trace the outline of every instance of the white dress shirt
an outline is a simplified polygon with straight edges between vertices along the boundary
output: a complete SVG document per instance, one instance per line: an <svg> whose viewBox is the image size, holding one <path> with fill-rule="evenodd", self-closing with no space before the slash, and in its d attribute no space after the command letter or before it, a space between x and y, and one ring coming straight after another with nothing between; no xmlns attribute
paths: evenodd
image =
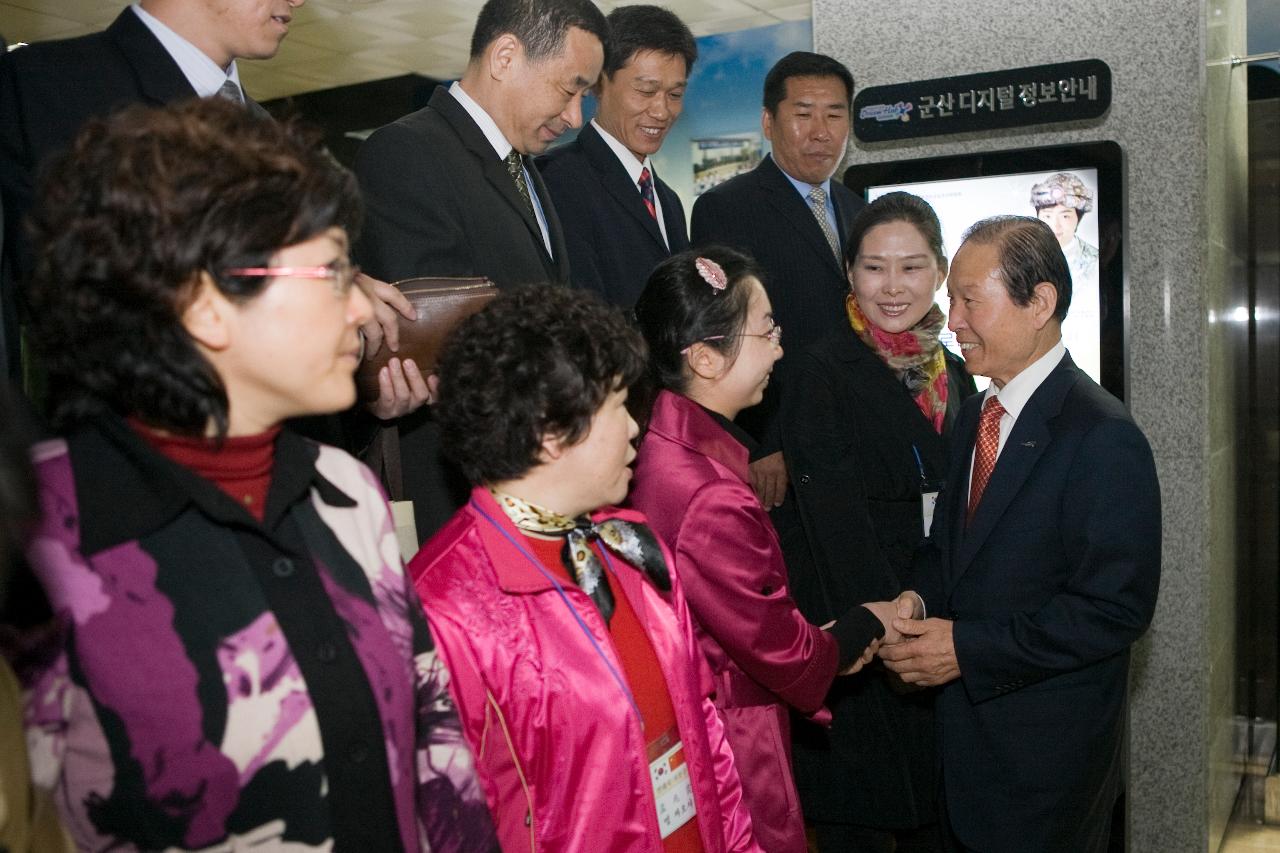
<svg viewBox="0 0 1280 853"><path fill-rule="evenodd" d="M132 5L132 10L157 39L177 64L199 97L209 97L217 94L226 81L231 80L243 92L234 59L226 69L221 68L201 50L138 5Z"/></svg>
<svg viewBox="0 0 1280 853"><path fill-rule="evenodd" d="M505 161L513 147L485 109L479 104L455 81L451 85L448 91L467 112L476 123L501 160ZM527 167L522 166L527 187L548 256L553 255L548 226L536 188Z"/></svg>
<svg viewBox="0 0 1280 853"><path fill-rule="evenodd" d="M656 188L657 176L650 157L646 155L643 161L637 160L634 154L592 118L591 124L613 152L626 171L633 187L640 194L639 183L642 170L648 167L654 186L653 199L656 212L657 223L665 245L670 248L663 215L663 209Z"/></svg>
<svg viewBox="0 0 1280 853"><path fill-rule="evenodd" d="M1059 364L1066 353L1065 344L1060 340L1037 360L1025 368L1001 388L997 389L994 382L988 386L983 398L983 406L991 396L997 397L1005 411L1001 418L997 456L997 460L1017 419L1032 395ZM970 483L972 480L972 466L973 454L971 453Z"/></svg>

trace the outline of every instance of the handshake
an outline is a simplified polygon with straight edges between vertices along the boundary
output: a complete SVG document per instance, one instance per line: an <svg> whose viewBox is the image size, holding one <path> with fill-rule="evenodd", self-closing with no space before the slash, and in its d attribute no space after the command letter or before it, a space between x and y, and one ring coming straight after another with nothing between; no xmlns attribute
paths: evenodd
<svg viewBox="0 0 1280 853"><path fill-rule="evenodd" d="M923 599L913 591L904 591L895 600L868 603L861 605L878 619L884 629L884 636L871 641L860 656L841 671L839 675L850 675L858 672L878 655L886 667L906 684L921 687L939 686L957 678L960 674L952 637L953 621L936 618L925 619ZM829 623L823 628L830 629L836 623Z"/></svg>

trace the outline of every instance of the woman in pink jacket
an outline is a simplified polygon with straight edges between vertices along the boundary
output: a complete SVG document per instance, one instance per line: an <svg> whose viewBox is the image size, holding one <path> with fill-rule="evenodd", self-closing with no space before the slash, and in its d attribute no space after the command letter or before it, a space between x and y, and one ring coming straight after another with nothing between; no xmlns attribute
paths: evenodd
<svg viewBox="0 0 1280 853"><path fill-rule="evenodd" d="M532 288L508 292L460 327L441 363L439 417L446 451L475 485L469 501L426 545L409 566L440 650L452 675L451 689L504 850L684 853L758 850L720 717L711 701L712 679L697 646L683 594L668 555L636 512L613 508L627 493L636 427L625 406L628 386L644 371L643 343L621 316L588 295L557 288Z"/></svg>
<svg viewBox="0 0 1280 853"><path fill-rule="evenodd" d="M781 329L774 321L759 267L749 258L728 248L708 247L674 256L655 269L634 311L649 346L651 378L658 389L639 450L630 504L648 516L656 533L674 550L700 643L716 676L716 704L722 710L758 841L771 853L804 853L806 846L804 826L790 767L788 705L822 722L830 718L822 703L837 673L853 673L869 658L897 612L890 602L856 606L825 630L804 620L789 593L786 569L775 530L747 479L750 439L732 420L742 410L760 402L774 363L782 356Z"/></svg>

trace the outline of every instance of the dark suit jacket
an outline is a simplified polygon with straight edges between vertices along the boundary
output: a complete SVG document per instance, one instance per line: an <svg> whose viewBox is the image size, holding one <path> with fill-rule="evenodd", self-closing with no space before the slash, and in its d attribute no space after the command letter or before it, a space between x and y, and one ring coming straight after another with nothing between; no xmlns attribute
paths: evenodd
<svg viewBox="0 0 1280 853"><path fill-rule="evenodd" d="M1032 396L1011 431L970 525L965 526L970 460L975 443L982 395L967 400L954 431L948 481L933 527L933 559L917 561L916 585L931 615L954 619L953 636L961 677L943 688L937 703L944 797L954 832L965 845L989 853L1043 851L1078 853L1105 849L1110 817L1118 790L1126 718L1129 647L1147 628L1155 607L1160 574L1161 522L1159 485L1149 444L1121 403L1080 372L1067 355Z"/></svg>
<svg viewBox="0 0 1280 853"><path fill-rule="evenodd" d="M554 204L530 158L524 158L546 218L554 257L548 256L537 221L522 201L506 167L473 119L445 87L437 87L427 106L375 131L359 149L354 167L366 201L366 223L355 253L359 262L374 277L390 281L416 276L487 276L502 288L536 283L569 283L569 267L563 232Z"/></svg>
<svg viewBox="0 0 1280 853"><path fill-rule="evenodd" d="M160 106L196 94L178 65L135 13L126 8L106 30L77 38L32 44L0 57L0 187L5 213L5 252L0 261L0 298L4 299L5 338L10 347L11 365L16 365L15 284L29 274L30 257L19 223L32 205L34 179L41 161L67 146L88 119L103 116L132 103ZM250 100L249 108L266 113Z"/></svg>
<svg viewBox="0 0 1280 853"><path fill-rule="evenodd" d="M764 267L767 276L765 284L777 321L784 329L784 349L797 352L848 325L843 301L849 288L842 262L835 257L808 205L769 155L753 170L717 186L698 198L692 211L691 240L695 246L719 242L749 253ZM761 405L745 411L738 419L761 443L760 456L780 449L778 414L790 367L786 354L775 369ZM842 251L852 220L866 203L833 178L830 185Z"/></svg>
<svg viewBox="0 0 1280 853"><path fill-rule="evenodd" d="M473 119L445 87L437 87L427 106L377 130L361 147L354 166L367 206L365 227L355 252L357 260L373 276L389 282L415 276L487 276L501 288L540 283L568 284L569 271L563 231L554 204L536 168L524 158L547 221L555 257L548 255L536 220L523 203L505 165ZM413 501L419 540L426 541L465 501L470 490L458 471L441 456L439 430L428 406L399 420L404 497Z"/></svg>
<svg viewBox="0 0 1280 853"><path fill-rule="evenodd" d="M843 329L802 351L795 351L782 411L782 444L796 498L773 511L795 600L810 623L823 624L862 602L893 599L904 587L913 555L924 539L921 516L922 469L930 491L937 490L947 471L947 438L965 399L977 391L961 360L947 353L948 405L941 436L881 358L862 342L847 323ZM837 679L826 701L833 714L830 728L798 719L793 728L793 765L805 815L812 821L905 829L932 823L937 782L932 691L896 692L883 669L877 666L854 678Z"/></svg>
<svg viewBox="0 0 1280 853"><path fill-rule="evenodd" d="M671 255L689 247L683 206L675 192L655 174L655 191L661 206L669 247L622 163L596 129L588 123L574 141L556 148L536 161L560 215L568 248L572 285L597 292L609 303L628 309L635 304L653 268Z"/></svg>

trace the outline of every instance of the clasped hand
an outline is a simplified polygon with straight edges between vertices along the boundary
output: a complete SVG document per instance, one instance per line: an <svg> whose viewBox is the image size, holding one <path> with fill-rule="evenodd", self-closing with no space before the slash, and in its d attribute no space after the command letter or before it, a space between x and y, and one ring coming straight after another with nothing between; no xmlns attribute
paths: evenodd
<svg viewBox="0 0 1280 853"><path fill-rule="evenodd" d="M939 686L959 677L960 671L953 644L953 624L951 620L936 618L923 619L923 610L919 597L912 592L905 592L897 598L898 612L892 622L892 632L886 629L886 636L877 653L886 666L907 684L923 687ZM908 596L915 606L909 613L905 600Z"/></svg>
<svg viewBox="0 0 1280 853"><path fill-rule="evenodd" d="M436 402L438 395L438 377L433 374L424 375L412 359L392 358L378 373L379 397L369 404L369 410L378 419L387 420L411 413L423 405ZM365 341L364 358L370 358L385 345L392 353L399 350L399 315L411 321L417 318L416 310L406 297L392 285L361 273L356 281L369 300L373 310L373 317L360 328Z"/></svg>

